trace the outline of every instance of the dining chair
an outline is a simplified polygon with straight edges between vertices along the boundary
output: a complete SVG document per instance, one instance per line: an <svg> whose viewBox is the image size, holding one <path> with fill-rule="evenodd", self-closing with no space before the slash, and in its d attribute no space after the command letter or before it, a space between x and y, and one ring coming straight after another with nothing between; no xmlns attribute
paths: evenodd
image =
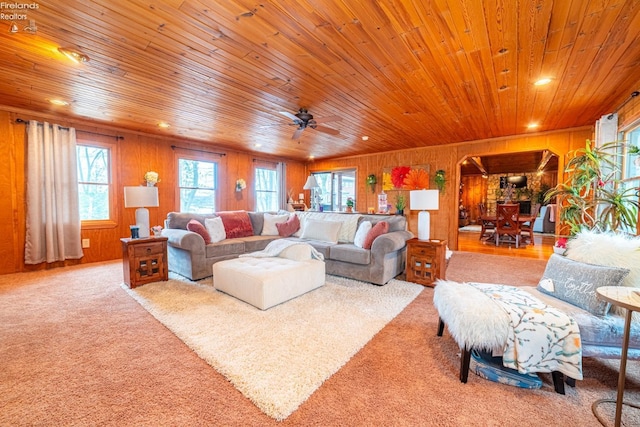
<svg viewBox="0 0 640 427"><path fill-rule="evenodd" d="M531 211L531 220L520 224L521 230L522 235L524 239L530 241L531 245L534 245L534 225L539 213L541 205L539 204L534 204Z"/></svg>
<svg viewBox="0 0 640 427"><path fill-rule="evenodd" d="M479 240L487 240L492 238L495 230L495 218L490 218L487 212L486 205L481 202L477 204L480 212L479 221L481 227L481 231L480 235Z"/></svg>
<svg viewBox="0 0 640 427"><path fill-rule="evenodd" d="M518 248L520 243L521 231L519 220L519 211L520 209L519 204L498 204L496 212L495 237L495 242L496 246L499 246L501 238L504 236L515 239L516 248Z"/></svg>

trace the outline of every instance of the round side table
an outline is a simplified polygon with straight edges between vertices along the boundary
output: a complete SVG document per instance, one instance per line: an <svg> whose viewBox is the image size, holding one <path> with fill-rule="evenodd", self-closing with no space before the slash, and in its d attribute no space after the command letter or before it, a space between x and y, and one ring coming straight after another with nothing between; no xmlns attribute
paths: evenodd
<svg viewBox="0 0 640 427"><path fill-rule="evenodd" d="M610 303L615 306L622 307L626 309L625 323L618 380L615 417L615 427L620 427L621 423L622 409L623 404L637 408L640 406L632 403L623 402L626 372L627 355L629 343L629 335L633 311L640 311L640 289L620 286L604 286L596 289L597 296L601 299ZM613 401L609 399L602 399L592 404L592 410L597 419L604 425L603 421L596 412L596 406L600 403Z"/></svg>

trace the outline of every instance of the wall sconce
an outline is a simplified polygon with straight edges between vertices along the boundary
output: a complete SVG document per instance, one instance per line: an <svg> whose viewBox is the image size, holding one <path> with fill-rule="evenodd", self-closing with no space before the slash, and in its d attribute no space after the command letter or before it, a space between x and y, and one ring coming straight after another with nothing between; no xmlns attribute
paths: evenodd
<svg viewBox="0 0 640 427"><path fill-rule="evenodd" d="M235 187L236 192L240 192L246 188L246 183L244 179L237 179Z"/></svg>

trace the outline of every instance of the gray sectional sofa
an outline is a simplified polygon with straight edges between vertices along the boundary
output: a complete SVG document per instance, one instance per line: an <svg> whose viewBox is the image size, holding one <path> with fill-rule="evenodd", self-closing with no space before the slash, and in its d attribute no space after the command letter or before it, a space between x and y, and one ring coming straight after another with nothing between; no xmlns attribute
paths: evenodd
<svg viewBox="0 0 640 427"><path fill-rule="evenodd" d="M407 230L407 222L405 216L385 215L370 215L308 211L292 213L298 216L300 223L300 228L293 236L263 235L264 212L247 212L254 233L250 236L230 238L206 245L200 234L187 230L187 224L193 218L204 225L205 219L217 216L217 214L206 215L172 212L168 215L162 235L168 238L168 256L169 270L193 280L198 280L212 275L212 265L220 261L235 258L242 254L263 250L272 240L284 238L307 242L324 255L326 266L326 273L382 285L405 270L406 241L412 238L413 234ZM338 242L305 238L303 231L305 224L310 218L309 224L319 221L341 222ZM354 237L357 227L364 221L369 221L374 225L383 220L389 224L389 231L375 238L369 250L354 245ZM292 214L284 211L275 214Z"/></svg>

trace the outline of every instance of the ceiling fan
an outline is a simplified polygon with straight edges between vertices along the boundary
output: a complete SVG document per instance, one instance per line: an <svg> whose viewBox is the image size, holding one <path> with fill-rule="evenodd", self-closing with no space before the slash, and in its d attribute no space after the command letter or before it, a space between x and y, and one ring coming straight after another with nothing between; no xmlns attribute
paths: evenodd
<svg viewBox="0 0 640 427"><path fill-rule="evenodd" d="M314 129L327 134L336 135L340 133L339 131L325 126L319 125L312 114L310 114L306 108L300 108L298 112L295 114L283 111L279 112L294 121L289 125L297 126L297 128L294 132L291 139L298 141L302 133L306 128ZM322 120L322 122L338 121L343 119L339 116L331 116Z"/></svg>

